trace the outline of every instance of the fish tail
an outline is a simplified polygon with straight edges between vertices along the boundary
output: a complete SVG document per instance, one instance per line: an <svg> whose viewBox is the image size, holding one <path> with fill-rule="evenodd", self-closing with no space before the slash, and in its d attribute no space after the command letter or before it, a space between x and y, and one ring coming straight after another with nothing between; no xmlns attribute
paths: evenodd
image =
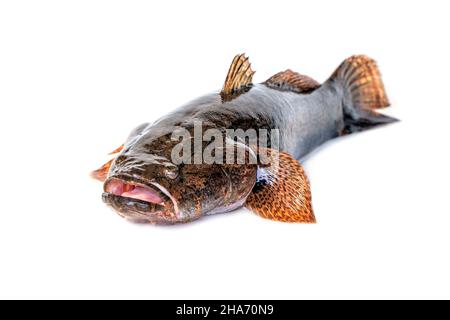
<svg viewBox="0 0 450 320"><path fill-rule="evenodd" d="M374 60L364 55L355 55L345 60L336 70L328 81L335 83L342 91L343 99L344 122L345 126L342 134L347 134L366 130L381 125L388 124L399 120L382 114L375 110L390 106L380 72Z"/></svg>

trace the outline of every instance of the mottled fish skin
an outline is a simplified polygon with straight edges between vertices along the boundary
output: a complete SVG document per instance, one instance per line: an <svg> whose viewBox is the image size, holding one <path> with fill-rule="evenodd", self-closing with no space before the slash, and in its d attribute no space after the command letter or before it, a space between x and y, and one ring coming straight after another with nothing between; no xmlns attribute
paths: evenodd
<svg viewBox="0 0 450 320"><path fill-rule="evenodd" d="M280 133L280 150L293 155L296 159L300 159L321 144L339 135L344 127L343 112L341 102L342 96L335 84L326 84L310 94L300 94L293 92L286 92L270 88L264 84L255 84L249 91L228 102L222 102L219 92L211 93L192 101L157 121L146 129L151 131L174 126L182 126L195 121L202 121L213 123L217 128L238 129L278 129Z"/></svg>

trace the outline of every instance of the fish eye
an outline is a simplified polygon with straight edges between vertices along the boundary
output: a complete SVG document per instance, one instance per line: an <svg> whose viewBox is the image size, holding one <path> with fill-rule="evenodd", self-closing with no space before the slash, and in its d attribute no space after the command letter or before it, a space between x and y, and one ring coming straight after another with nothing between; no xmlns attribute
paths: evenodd
<svg viewBox="0 0 450 320"><path fill-rule="evenodd" d="M165 176L170 179L173 180L177 178L178 176L178 168L176 167L170 167L165 169Z"/></svg>

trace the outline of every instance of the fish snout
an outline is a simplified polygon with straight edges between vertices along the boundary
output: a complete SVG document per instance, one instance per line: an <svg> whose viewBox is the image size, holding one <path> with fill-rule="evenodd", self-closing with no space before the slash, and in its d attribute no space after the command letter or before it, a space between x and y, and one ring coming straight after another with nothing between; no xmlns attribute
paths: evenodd
<svg viewBox="0 0 450 320"><path fill-rule="evenodd" d="M170 194L165 188L154 182L146 183L138 181L132 180L128 177L113 177L108 178L104 185L104 192L102 196L103 201L115 210L121 216L136 222L146 222L164 224L172 224L180 221L181 217L176 200Z"/></svg>

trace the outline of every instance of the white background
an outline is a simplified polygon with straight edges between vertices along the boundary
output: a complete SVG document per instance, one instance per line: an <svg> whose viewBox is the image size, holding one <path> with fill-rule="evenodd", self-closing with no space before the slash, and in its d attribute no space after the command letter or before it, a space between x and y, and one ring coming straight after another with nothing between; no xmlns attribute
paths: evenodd
<svg viewBox="0 0 450 320"><path fill-rule="evenodd" d="M0 193L0 298L388 298L450 298L449 142L449 22L447 1L254 1L224 1L5 1L0 4L0 100L1 120ZM344 58L361 52L378 60L393 107L385 112L401 119L402 123L330 142L312 154L304 164L311 181L317 225L285 224L265 220L243 209L235 213L206 218L188 225L168 227L129 224L101 202L101 184L90 179L88 173L106 161L106 154L120 145L134 126L159 117L192 98L221 87L233 55L246 51L256 72L255 81L261 81L289 67L323 82Z"/></svg>

